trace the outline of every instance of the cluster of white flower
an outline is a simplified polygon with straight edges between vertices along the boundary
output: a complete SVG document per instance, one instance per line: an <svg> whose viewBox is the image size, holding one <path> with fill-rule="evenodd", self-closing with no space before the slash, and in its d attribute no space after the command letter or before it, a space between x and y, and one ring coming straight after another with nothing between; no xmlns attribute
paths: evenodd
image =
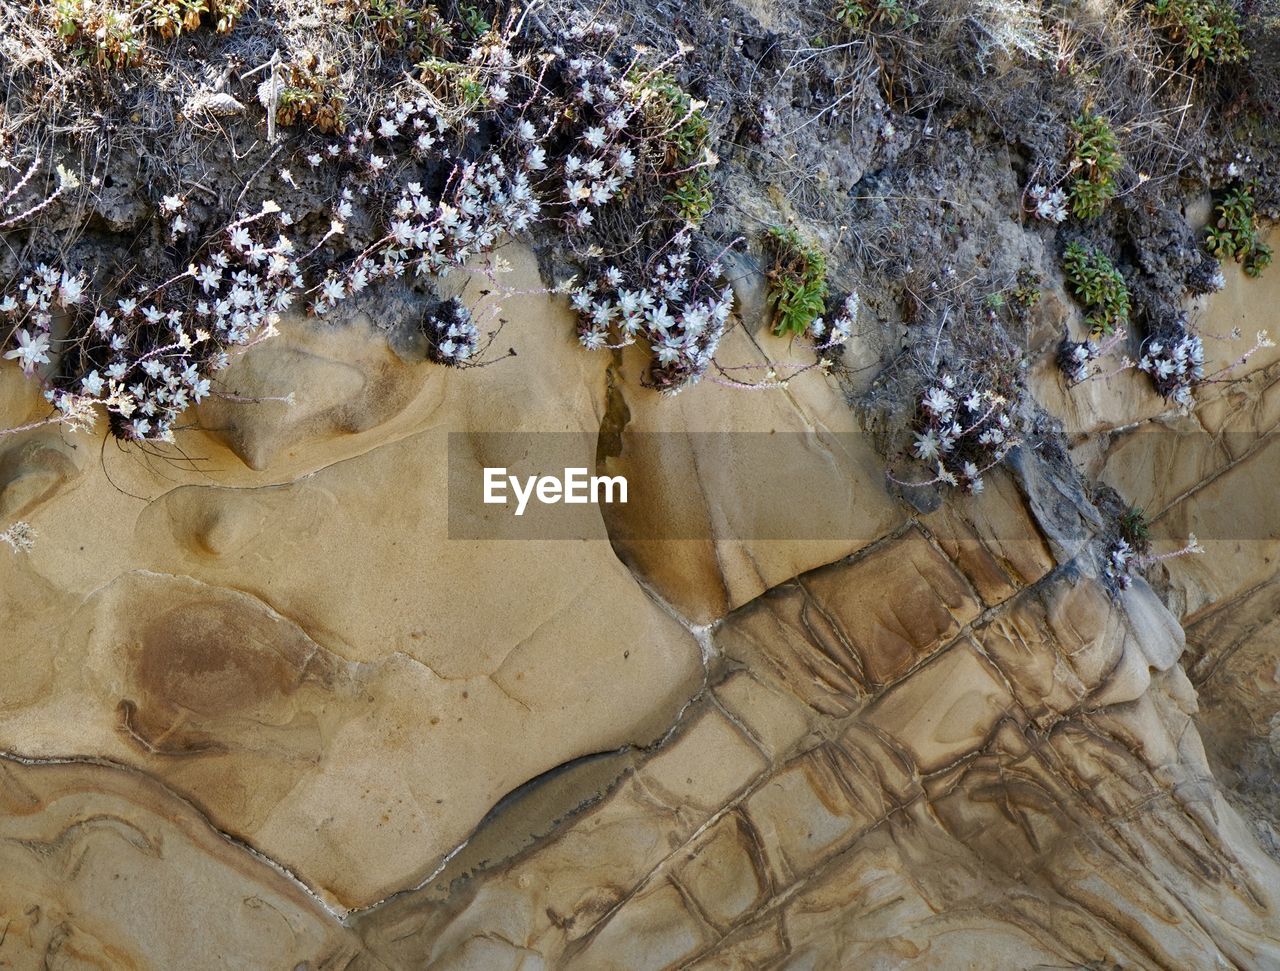
<svg viewBox="0 0 1280 971"><path fill-rule="evenodd" d="M675 391L707 373L732 309L732 290L728 286L716 287L708 281L721 275L719 266L711 265L694 276L690 234L686 229L673 237L671 251L651 268L644 282L627 281L621 269L610 265L586 284L570 289L571 304L580 316L579 339L587 349L617 348L634 343L638 337L645 337L655 360L649 378L660 390Z"/></svg>
<svg viewBox="0 0 1280 971"><path fill-rule="evenodd" d="M577 134L578 143L563 161L565 202L570 208L572 222L583 229L594 222L594 211L616 197L636 174L638 156L629 143L633 137L629 130L643 112L636 85L622 75L605 56L592 52L567 59L564 70L575 112L585 119Z"/></svg>
<svg viewBox="0 0 1280 971"><path fill-rule="evenodd" d="M25 374L32 375L39 364L49 363L50 332L56 312L74 314L84 300L87 281L83 274L40 264L17 283L17 293L0 293L0 320L5 320L13 334L18 346L4 354L4 358L18 360Z"/></svg>
<svg viewBox="0 0 1280 971"><path fill-rule="evenodd" d="M1117 537L1107 549L1104 570L1105 575L1114 582L1118 589L1126 591L1132 584L1132 574L1135 569L1143 569L1168 560L1206 552L1194 533L1189 533L1185 544L1179 549L1157 555L1145 551L1141 553L1122 537Z"/></svg>
<svg viewBox="0 0 1280 971"><path fill-rule="evenodd" d="M1191 392L1194 384L1204 378L1205 355L1201 338L1188 332L1184 324L1179 322L1161 330L1160 339L1149 338L1136 365L1138 369L1149 375L1160 393L1185 408L1193 402Z"/></svg>
<svg viewBox="0 0 1280 971"><path fill-rule="evenodd" d="M1018 442L1007 408L1008 399L992 390L983 389L975 382L962 386L950 373L942 376L940 384L927 388L920 401L920 420L913 447L915 458L934 465L936 475L932 481L954 486L962 485L972 493L980 493L984 486L982 476L987 470L999 463Z"/></svg>
<svg viewBox="0 0 1280 971"><path fill-rule="evenodd" d="M1188 273L1187 282L1188 291L1193 295L1203 295L1220 292L1226 287L1226 279L1219 260L1211 258L1206 258Z"/></svg>
<svg viewBox="0 0 1280 971"><path fill-rule="evenodd" d="M211 394L211 375L229 363L228 348L245 345L272 334L280 312L290 305L303 280L292 242L279 231L288 220L274 203L266 203L258 213L242 215L228 226L221 239L183 273L149 290L96 302L86 301L86 277L40 265L18 284L18 295L0 295L0 314L16 330L18 347L4 356L18 359L29 375L39 363L49 363L50 329L55 309L79 321L61 354L60 375L44 395L74 428L92 425L94 405L105 406L114 433L127 439L171 441L173 429L184 409Z"/></svg>
<svg viewBox="0 0 1280 971"><path fill-rule="evenodd" d="M1058 363L1070 384L1078 384L1090 378L1089 365L1101 355L1101 347L1097 341L1090 339L1080 342L1065 340L1058 351Z"/></svg>
<svg viewBox="0 0 1280 971"><path fill-rule="evenodd" d="M1051 189L1043 184L1035 184L1028 192L1033 205L1032 212L1038 219L1056 224L1064 222L1069 215L1068 200L1066 192L1060 188Z"/></svg>
<svg viewBox="0 0 1280 971"><path fill-rule="evenodd" d="M618 30L606 24L574 24L554 46L522 45L496 31L486 34L436 91L411 81L363 126L339 136L310 133L279 177L297 190L296 166L337 171L340 189L324 228L313 229L315 212L299 223L297 244L284 235L296 221L270 200L252 215L239 214L224 228L199 226L181 189L159 195L155 207L169 242L197 253L187 270L151 288L94 280L102 299L86 302L87 277L41 264L10 294L0 292L0 334L13 335L4 357L17 360L29 376L52 363L47 396L72 426L89 423L96 405L106 407L113 433L125 439L170 441L182 410L211 393L212 374L228 363L228 352L273 334L280 314L301 298L321 316L381 280L440 278L513 235L548 221L589 233L601 209L630 191L642 177L665 177L715 162L712 155L672 173L672 140L702 105L680 94L682 117L651 111L658 72L609 60ZM721 272L693 255L689 230L659 229L621 269L612 266L573 298L582 316L581 338L586 347L616 346L644 335L654 354L653 382L663 389L675 389L706 373L731 310L731 291L714 283ZM473 358L480 345L478 327L457 301L446 301L424 321L434 360L455 366ZM55 342L51 332L55 313L71 317L69 337ZM833 326L829 346L848 336L843 316ZM341 236L373 240L363 247L326 242ZM200 246L196 235L211 227L215 234Z"/></svg>
<svg viewBox="0 0 1280 971"><path fill-rule="evenodd" d="M642 72L620 70L607 56L618 30L610 24L573 23L538 68L536 84L526 55L515 56L506 38L493 33L473 50L468 62L486 82L485 97L462 112L445 112L434 99L423 96L390 102L368 127L306 156L315 169L330 160L363 159L365 173L376 181L401 173L384 236L365 249L351 265L328 273L312 309L320 314L379 279L446 274L472 256L490 251L504 235L519 233L549 219L582 231L592 227L601 208L624 194L644 174L654 175L668 152L661 140L671 132L646 129L646 100L654 95ZM702 283L719 268L694 270L688 232L678 232L661 246L667 253L654 269L645 266L644 278L625 288L621 268L607 267L573 301L581 316L580 339L589 349L630 343L643 332L656 355L654 380L663 387L680 385L705 373L728 314L729 296ZM472 162L449 151L477 133L479 116L486 120L487 148ZM444 190L433 196L416 171L450 169ZM335 216L350 220L356 198L347 188ZM478 332L453 343L457 349L478 347ZM466 360L466 356L443 355L446 364Z"/></svg>
<svg viewBox="0 0 1280 971"><path fill-rule="evenodd" d="M479 348L480 333L473 320L471 313L459 299L453 298L443 302L423 319L423 331L428 338L431 357L438 362L453 366L460 366L474 356Z"/></svg>
<svg viewBox="0 0 1280 971"><path fill-rule="evenodd" d="M1129 543L1122 538L1118 538L1110 547L1107 552L1105 574L1115 582L1120 590L1128 589L1132 583L1130 570L1136 555Z"/></svg>
<svg viewBox="0 0 1280 971"><path fill-rule="evenodd" d="M0 540L8 545L14 553L28 553L33 549L38 533L27 521L16 521L0 533Z"/></svg>
<svg viewBox="0 0 1280 971"><path fill-rule="evenodd" d="M853 291L843 302L840 314L828 324L823 316L816 317L809 326L808 333L813 340L815 349L820 351L838 348L850 339L860 306L860 296Z"/></svg>

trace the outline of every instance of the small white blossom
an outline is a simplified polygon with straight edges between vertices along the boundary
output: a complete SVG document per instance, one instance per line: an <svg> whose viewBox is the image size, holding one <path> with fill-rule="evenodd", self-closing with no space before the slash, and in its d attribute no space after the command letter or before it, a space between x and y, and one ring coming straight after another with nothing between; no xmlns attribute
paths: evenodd
<svg viewBox="0 0 1280 971"><path fill-rule="evenodd" d="M26 328L22 328L17 332L18 348L9 351L2 356L6 359L18 359L24 373L29 375L33 373L36 365L49 362L48 352L50 347L49 335L38 331L33 337Z"/></svg>

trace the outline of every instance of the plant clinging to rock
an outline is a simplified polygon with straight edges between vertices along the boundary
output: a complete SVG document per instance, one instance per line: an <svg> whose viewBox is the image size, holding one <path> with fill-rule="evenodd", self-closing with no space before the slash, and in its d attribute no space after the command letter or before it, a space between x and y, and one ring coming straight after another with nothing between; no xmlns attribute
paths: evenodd
<svg viewBox="0 0 1280 971"><path fill-rule="evenodd" d="M259 90L259 100L270 110L273 93L277 124L284 126L305 125L322 134L331 134L343 130L348 122L342 111L345 100L337 86L338 67L332 64L320 64L315 54L308 51L301 53L280 68L280 75L271 77L263 85L274 86L275 92Z"/></svg>
<svg viewBox="0 0 1280 971"><path fill-rule="evenodd" d="M1184 314L1172 314L1155 324L1143 344L1142 355L1135 366L1149 376L1160 394L1185 408L1191 405L1193 386L1205 378L1205 354L1202 339L1189 331Z"/></svg>
<svg viewBox="0 0 1280 971"><path fill-rule="evenodd" d="M1206 231L1205 244L1210 253L1220 261L1230 258L1242 264L1245 274L1255 278L1272 262L1273 250L1259 240L1252 183L1235 186L1217 205L1218 218Z"/></svg>
<svg viewBox="0 0 1280 971"><path fill-rule="evenodd" d="M1233 6L1226 0L1150 0L1147 9L1154 24L1162 29L1173 42L1181 47L1186 58L1198 66L1209 64L1229 64L1247 60L1249 53L1242 40L1238 16Z"/></svg>
<svg viewBox="0 0 1280 971"><path fill-rule="evenodd" d="M1076 217L1087 219L1099 216L1117 192L1115 177L1124 165L1124 158L1120 151L1116 137L1107 119L1097 114L1083 114L1072 123L1073 143L1070 167L1074 177L1070 188L1071 211Z"/></svg>
<svg viewBox="0 0 1280 971"><path fill-rule="evenodd" d="M904 0L837 0L831 14L832 18L847 30L858 32L882 25L892 27L904 26L911 27L919 20L918 14L908 8Z"/></svg>
<svg viewBox="0 0 1280 971"><path fill-rule="evenodd" d="M924 390L920 397L913 432L912 457L932 467L934 478L921 482L901 481L890 475L890 480L901 486L917 487L937 485L960 486L972 493L983 492L985 473L1000 463L1019 441L1010 412L1010 400L978 377L959 378L946 372Z"/></svg>
<svg viewBox="0 0 1280 971"><path fill-rule="evenodd" d="M362 66L361 83L381 86L361 125L352 125L320 60L304 53L281 65L272 59L262 104L270 124L308 123L261 164L279 166L276 189L302 195L301 206L287 211L251 180L237 202L191 201L185 186L156 187L148 212L164 251L124 274L85 258L66 263L59 232L26 227L38 256L25 271L0 283L0 351L45 385L45 395L66 424L82 428L104 409L113 434L122 439L170 441L183 411L211 393L232 352L273 335L280 316L293 306L324 316L380 282L399 282L435 307L422 323L432 360L455 366L473 364L481 346L479 329L461 304L438 298L433 282L491 252L506 238L550 225L566 240L566 259L582 268L587 283L571 290L586 347L616 346L643 337L654 355L650 383L670 392L706 374L731 312L732 298L717 263L700 257L691 232L710 204L708 172L716 162L702 105L681 89L661 65L649 67L636 54L615 62L616 27L573 22L549 39L477 22L459 26L448 58L422 63L407 77L398 62ZM23 187L52 166L35 163L0 193L0 230L31 219L63 199ZM66 226L88 217L81 200L59 214ZM309 185L334 187L317 204L300 188L304 172ZM676 212L660 201L684 193ZM398 16L405 11L383 5L375 13ZM11 163L0 177L23 171Z"/></svg>
<svg viewBox="0 0 1280 971"><path fill-rule="evenodd" d="M1072 291L1085 307L1087 324L1093 337L1109 335L1128 321L1130 307L1130 295L1123 276L1106 255L1077 242L1072 242L1066 248L1063 258L1064 271Z"/></svg>
<svg viewBox="0 0 1280 971"><path fill-rule="evenodd" d="M825 256L820 247L803 239L794 228L772 227L767 234L767 242L773 256L773 265L769 273L768 299L773 308L773 332L778 336L802 334L824 313L828 291Z"/></svg>
<svg viewBox="0 0 1280 971"><path fill-rule="evenodd" d="M55 0L45 5L57 33L69 51L79 60L117 69L133 67L141 63L146 46L152 35L167 41L207 24L221 34L229 33L248 8L248 0L117 0L111 3L100 0Z"/></svg>

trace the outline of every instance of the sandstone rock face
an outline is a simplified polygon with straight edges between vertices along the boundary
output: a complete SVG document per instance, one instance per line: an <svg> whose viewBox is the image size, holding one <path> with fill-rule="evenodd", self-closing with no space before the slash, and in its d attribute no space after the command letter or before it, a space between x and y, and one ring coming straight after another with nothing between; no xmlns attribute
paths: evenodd
<svg viewBox="0 0 1280 971"><path fill-rule="evenodd" d="M219 835L189 804L138 772L103 765L67 764L30 765L7 759L1 763L3 814L0 820L0 863L6 876L0 888L0 910L6 918L0 951L8 968L213 968L287 966L342 967L358 952L357 942L298 883Z"/></svg>
<svg viewBox="0 0 1280 971"><path fill-rule="evenodd" d="M4 509L31 522L41 536L31 556L0 561L6 596L0 610L16 676L5 681L0 747L32 758L103 758L144 770L199 807L216 826L286 867L336 909L366 906L427 877L504 794L548 769L590 753L654 741L701 683L700 649L694 637L649 598L612 552L603 529L588 542L448 539L448 436L501 427L536 432L577 432L600 425L604 362L577 349L562 308L512 298L506 305L519 355L503 365L461 375L398 358L366 323L335 332L299 325L228 371L226 383L238 397L274 396L298 371L306 375L298 404L219 402L203 420L216 431L189 436L168 458L125 452L83 436L69 442L47 428L0 442ZM528 288L537 273L526 259L511 286ZM557 660L573 657L571 675Z"/></svg>
<svg viewBox="0 0 1280 971"><path fill-rule="evenodd" d="M506 296L501 339L518 353L496 366L459 373L431 365L368 320L331 328L296 320L228 371L225 392L271 399L296 386L295 402L211 399L178 451L156 456L45 428L0 440L0 525L23 518L40 532L31 554L0 556L0 637L8 663L0 698L0 967L454 969L1280 967L1280 876L1276 541L1269 495L1275 359L1259 358L1185 427L1166 416L1099 438L1118 422L1079 398L1080 461L1149 513L1160 551L1196 530L1208 553L1165 561L1121 594L1109 588L1086 546L1101 520L1052 459L1026 449L978 495L918 516L888 499L879 462L833 380L814 369L780 393L739 392L710 381L670 400L639 387L639 360L580 352L565 307L550 298ZM582 441L581 464L630 478L639 501L593 514L586 539L454 536L446 497L460 461L478 478L494 427ZM786 343L742 328L730 335L724 359L752 365L787 360ZM41 416L13 368L0 369L0 425ZM1240 278L1222 296L1223 315L1253 319L1275 298ZM756 436L773 436L781 471L759 468ZM518 257L511 290L536 288L528 254ZM785 502L788 474L815 494L808 506ZM1260 508L1257 521L1226 523L1221 510Z"/></svg>

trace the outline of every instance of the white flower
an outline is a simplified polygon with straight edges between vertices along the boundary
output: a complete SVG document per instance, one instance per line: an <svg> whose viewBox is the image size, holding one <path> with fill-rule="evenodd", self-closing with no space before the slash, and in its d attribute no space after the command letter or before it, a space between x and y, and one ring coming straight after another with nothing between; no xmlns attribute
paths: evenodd
<svg viewBox="0 0 1280 971"><path fill-rule="evenodd" d="M922 401L923 407L935 415L941 416L949 414L955 406L955 401L946 391L940 388L933 388L928 391Z"/></svg>
<svg viewBox="0 0 1280 971"><path fill-rule="evenodd" d="M48 335L40 331L33 337L26 328L18 330L17 337L19 347L9 351L2 356L6 359L18 359L24 372L28 375L32 374L36 364L49 362L48 352L50 345Z"/></svg>
<svg viewBox="0 0 1280 971"><path fill-rule="evenodd" d="M334 278L329 278L323 285L322 291L324 299L331 302L336 302L341 300L345 297L343 284L340 279Z"/></svg>
<svg viewBox="0 0 1280 971"><path fill-rule="evenodd" d="M38 535L35 529L28 523L24 521L16 521L0 534L0 541L7 543L15 553L29 553L34 547L34 542Z"/></svg>
<svg viewBox="0 0 1280 971"><path fill-rule="evenodd" d="M104 382L96 369L82 379L81 384L85 393L93 397L100 396L104 387Z"/></svg>
<svg viewBox="0 0 1280 971"><path fill-rule="evenodd" d="M536 138L536 133L533 125L527 120L522 120L517 127L517 135L523 140L528 141L532 141Z"/></svg>
<svg viewBox="0 0 1280 971"><path fill-rule="evenodd" d="M979 471L975 463L971 461L967 461L963 463L962 470L964 476L970 480L976 480L979 475Z"/></svg>
<svg viewBox="0 0 1280 971"><path fill-rule="evenodd" d="M136 439L141 439L145 438L152 428L149 420L145 418L141 418L133 421L130 426L131 436Z"/></svg>
<svg viewBox="0 0 1280 971"><path fill-rule="evenodd" d="M195 279L201 286L206 294L220 283L222 272L219 268L207 264L201 266L195 275Z"/></svg>
<svg viewBox="0 0 1280 971"><path fill-rule="evenodd" d="M231 231L230 241L232 246L241 250L247 250L252 244L252 239L248 230L243 226L237 226Z"/></svg>
<svg viewBox="0 0 1280 971"><path fill-rule="evenodd" d="M593 148L598 149L604 145L607 136L603 128L597 126L588 129L582 138L586 143Z"/></svg>
<svg viewBox="0 0 1280 971"><path fill-rule="evenodd" d="M185 205L184 201L178 195L166 195L162 197L161 208L166 215L170 215L180 210Z"/></svg>
<svg viewBox="0 0 1280 971"><path fill-rule="evenodd" d="M393 138L397 136L399 132L398 126L391 119L383 118L379 121L378 134L384 138Z"/></svg>
<svg viewBox="0 0 1280 971"><path fill-rule="evenodd" d="M931 429L922 434L917 434L914 449L919 458L928 461L938 456L939 442L935 434Z"/></svg>
<svg viewBox="0 0 1280 971"><path fill-rule="evenodd" d="M77 275L73 275L63 272L59 288L59 299L65 305L74 305L80 303L83 297L83 289L84 279Z"/></svg>
<svg viewBox="0 0 1280 971"><path fill-rule="evenodd" d="M392 222L390 228L393 239L402 246L407 245L411 242L414 236L414 228L409 222L402 220L397 220Z"/></svg>
<svg viewBox="0 0 1280 971"><path fill-rule="evenodd" d="M113 321L110 315L104 309L97 314L92 323L99 333L104 336L112 330L113 326Z"/></svg>
<svg viewBox="0 0 1280 971"><path fill-rule="evenodd" d="M376 173L381 172L387 168L387 160L381 156L375 154L370 157L369 162L370 168Z"/></svg>

